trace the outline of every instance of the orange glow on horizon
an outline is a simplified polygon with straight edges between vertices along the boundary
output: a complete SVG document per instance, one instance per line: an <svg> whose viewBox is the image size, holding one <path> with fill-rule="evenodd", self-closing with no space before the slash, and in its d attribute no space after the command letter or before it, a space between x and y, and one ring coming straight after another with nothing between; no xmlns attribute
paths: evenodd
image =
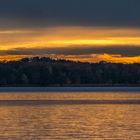
<svg viewBox="0 0 140 140"><path fill-rule="evenodd" d="M52 58L57 59L68 60L78 62L78 61L82 62L97 63L101 61L104 61L114 63L122 63L127 64L140 63L140 56L126 57L124 57L120 55L116 55L102 54L98 54L82 55L60 55L50 54L52 55L48 55L46 56ZM1 56L0 58L0 61L8 61L19 60L26 57L34 57L34 56L18 55L9 55L5 56Z"/></svg>
<svg viewBox="0 0 140 140"><path fill-rule="evenodd" d="M10 30L0 31L0 49L1 51L6 50L12 50L16 48L20 49L25 48L29 49L30 48L34 49L35 48L56 48L63 47L64 49L72 46L87 47L85 46L98 47L103 46L108 47L119 46L135 46L140 47L140 29L133 28L129 28L105 27L92 27L64 26L65 27L59 26L61 27L49 27L42 29L30 29ZM92 62L96 62L103 59L103 60L111 62L115 62L130 63L140 62L140 57L138 56L134 57L130 57L114 56L107 54L109 55L100 54L102 55L98 55L98 60L89 60L88 58L84 60L85 61ZM7 60L11 60L19 58L23 57L22 56L14 55L14 53L12 57L9 53L9 56L1 56L1 60L5 58ZM78 58L78 56L74 56L76 57L72 59L74 60L78 60L83 61L81 58Z"/></svg>
<svg viewBox="0 0 140 140"><path fill-rule="evenodd" d="M140 56L126 57L120 55L116 55L102 54L91 54L89 55L77 55L79 56L71 55L60 55L54 56L56 55L51 55L52 58L62 59L67 60L74 61L78 62L78 61L82 62L97 63L101 61L104 61L112 63L122 63L127 64L140 63Z"/></svg>
<svg viewBox="0 0 140 140"><path fill-rule="evenodd" d="M0 39L1 37L0 44L0 50L5 50L17 48L22 48L22 47L26 48L43 47L67 47L73 45L93 45L97 46L120 45L131 45L140 46L140 29L114 28L85 27L50 27L52 28L38 29L23 30L18 30L0 31Z"/></svg>

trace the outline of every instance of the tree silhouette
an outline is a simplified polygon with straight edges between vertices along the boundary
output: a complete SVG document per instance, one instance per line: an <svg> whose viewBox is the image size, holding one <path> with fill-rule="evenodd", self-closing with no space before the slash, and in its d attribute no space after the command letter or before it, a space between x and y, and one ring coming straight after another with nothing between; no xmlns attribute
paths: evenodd
<svg viewBox="0 0 140 140"><path fill-rule="evenodd" d="M93 64L77 62L61 60L57 60L51 59L47 57L34 57L32 58L24 58L20 60L7 62L6 61L0 62L0 86L88 86L109 85L140 85L140 64L118 64L103 62Z"/></svg>

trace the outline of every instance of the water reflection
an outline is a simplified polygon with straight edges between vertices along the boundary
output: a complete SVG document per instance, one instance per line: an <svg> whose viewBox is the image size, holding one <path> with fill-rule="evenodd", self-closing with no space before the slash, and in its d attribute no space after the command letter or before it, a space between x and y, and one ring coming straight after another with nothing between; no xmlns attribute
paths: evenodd
<svg viewBox="0 0 140 140"><path fill-rule="evenodd" d="M8 105L0 105L0 140L42 140L57 139L64 140L62 139L71 140L69 139L76 140L100 140L104 139L109 140L109 139L114 140L140 140L140 105L131 104L131 105L127 104L121 105L123 104L115 104L117 105L109 104L77 104L69 105L65 104L57 105L31 105L23 104L25 105L16 105L12 106ZM28 94L28 98L26 94L26 99L30 99L35 95L31 94L32 95ZM128 98L132 100L135 97L132 94L132 99L130 93ZM57 94L58 98L64 99L61 94ZM75 94L77 95L77 99L79 99L79 94ZM116 93L116 99L119 98ZM112 95L114 100L115 99L114 95ZM50 98L45 97L45 100ZM95 98L95 94L92 99ZM21 101L21 97L17 97L20 99ZM67 96L72 96L71 94ZM85 96L87 100L87 96L85 95ZM135 95L136 97L140 95ZM10 96L13 98L13 96L9 95ZM66 99L66 93L65 96Z"/></svg>

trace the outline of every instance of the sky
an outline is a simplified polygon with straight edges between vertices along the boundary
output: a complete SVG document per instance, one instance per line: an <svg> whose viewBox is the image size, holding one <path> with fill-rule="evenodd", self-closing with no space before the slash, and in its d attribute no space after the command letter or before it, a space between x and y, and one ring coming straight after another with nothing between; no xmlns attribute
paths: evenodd
<svg viewBox="0 0 140 140"><path fill-rule="evenodd" d="M86 62L91 62L93 63L101 61L105 61L119 63L139 63L140 61L140 7L139 9L140 1L138 0L1 0L0 3L0 59L3 60L5 59L8 60L18 59L23 57L42 56L47 56L55 58L62 59Z"/></svg>

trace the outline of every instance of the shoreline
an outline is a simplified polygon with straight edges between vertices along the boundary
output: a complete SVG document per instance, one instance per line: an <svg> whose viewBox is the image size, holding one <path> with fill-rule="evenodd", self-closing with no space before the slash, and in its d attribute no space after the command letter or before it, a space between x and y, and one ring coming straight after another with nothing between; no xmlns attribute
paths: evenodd
<svg viewBox="0 0 140 140"><path fill-rule="evenodd" d="M124 92L126 91L129 92L140 92L140 87L121 87L117 86L119 87L0 87L0 92L110 92L112 91L117 92L122 92L120 91Z"/></svg>

